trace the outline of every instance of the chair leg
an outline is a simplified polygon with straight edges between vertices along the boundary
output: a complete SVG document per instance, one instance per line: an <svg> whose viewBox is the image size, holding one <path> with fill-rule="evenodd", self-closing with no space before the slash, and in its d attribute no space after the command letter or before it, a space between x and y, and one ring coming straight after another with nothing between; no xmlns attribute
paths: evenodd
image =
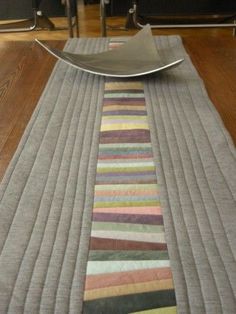
<svg viewBox="0 0 236 314"><path fill-rule="evenodd" d="M72 17L73 19L71 8L71 0L66 0L66 10L68 23L69 35L70 38L74 37L73 26ZM78 17L77 2L76 0L72 0L74 1L75 13L75 23L76 33L76 37L79 37L79 22Z"/></svg>
<svg viewBox="0 0 236 314"><path fill-rule="evenodd" d="M76 37L79 37L79 20L78 11L77 0L74 0L75 12L75 27Z"/></svg>
<svg viewBox="0 0 236 314"><path fill-rule="evenodd" d="M106 17L105 8L105 0L101 0L100 3L100 12L101 28L101 35L102 37L106 37L107 35Z"/></svg>
<svg viewBox="0 0 236 314"><path fill-rule="evenodd" d="M38 18L36 9L33 9L33 18L28 20L21 20L23 21L9 23L3 24L0 25L0 33L11 32L25 32L35 30L38 24L37 20Z"/></svg>

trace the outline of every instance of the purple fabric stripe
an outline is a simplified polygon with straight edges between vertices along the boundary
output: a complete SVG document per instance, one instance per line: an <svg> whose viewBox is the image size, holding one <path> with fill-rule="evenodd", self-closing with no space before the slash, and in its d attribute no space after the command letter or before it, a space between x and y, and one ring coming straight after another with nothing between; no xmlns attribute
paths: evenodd
<svg viewBox="0 0 236 314"><path fill-rule="evenodd" d="M142 130L135 129L133 130L126 130L110 131L106 131L100 132L100 143L150 143L150 134L149 130Z"/></svg>
<svg viewBox="0 0 236 314"><path fill-rule="evenodd" d="M103 112L103 114L101 115L105 116L110 115L114 116L119 115L132 115L130 116L134 115L143 116L147 116L147 112L146 111L132 110L115 110L113 111L109 111Z"/></svg>
<svg viewBox="0 0 236 314"><path fill-rule="evenodd" d="M114 94L122 93L120 94L125 93L134 94L139 93L143 93L143 89L114 89L112 90L105 90L104 92L105 96L107 94L111 94L116 93Z"/></svg>
<svg viewBox="0 0 236 314"><path fill-rule="evenodd" d="M108 131L104 131L100 132L100 136L101 138L120 137L128 137L126 136L133 137L138 137L136 138L143 137L148 138L150 143L150 132L149 130L139 129L134 129L132 130L120 130Z"/></svg>
<svg viewBox="0 0 236 314"><path fill-rule="evenodd" d="M107 95L105 95L104 102L108 101L106 100L110 101L111 99L116 102L122 102L126 103L131 102L135 102L138 98L138 100L143 102L143 103L145 102L145 98L143 97L139 97L135 98L137 97L132 98L124 97L125 98L121 97L113 98L113 97L111 98Z"/></svg>
<svg viewBox="0 0 236 314"><path fill-rule="evenodd" d="M115 104L117 102L129 105L130 106L129 102L130 103L136 103L138 102L143 104L143 107L145 103L145 99L143 97L137 98L125 98L121 97L123 98L104 98L104 103L105 107L107 105L105 104L109 102L110 104L113 103Z"/></svg>
<svg viewBox="0 0 236 314"><path fill-rule="evenodd" d="M92 220L94 221L107 222L128 223L132 223L158 225L163 225L163 216L161 215L145 215L129 214L125 214L105 213L93 213Z"/></svg>
<svg viewBox="0 0 236 314"><path fill-rule="evenodd" d="M145 105L144 101L140 101L138 98L137 101L134 101L126 103L125 101L117 102L118 101L113 101L111 100L106 102L103 107L112 106L123 106L127 105L130 106L134 106L143 107L144 109L146 108Z"/></svg>

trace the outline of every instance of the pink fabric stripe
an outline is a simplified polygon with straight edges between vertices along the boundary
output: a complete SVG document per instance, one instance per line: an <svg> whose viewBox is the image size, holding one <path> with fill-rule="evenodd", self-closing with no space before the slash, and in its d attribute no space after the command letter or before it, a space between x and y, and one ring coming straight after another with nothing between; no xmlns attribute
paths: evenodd
<svg viewBox="0 0 236 314"><path fill-rule="evenodd" d="M157 206L154 206L150 207L119 207L113 208L115 207L109 208L94 208L93 211L95 213L121 213L136 214L155 215L162 215L161 207Z"/></svg>
<svg viewBox="0 0 236 314"><path fill-rule="evenodd" d="M117 273L97 275L87 275L86 280L86 290L97 289L105 287L110 287L120 285L132 284L146 282L156 280L164 280L172 278L172 273L170 268L165 267L157 269L153 268L154 269L146 269L134 271L121 272Z"/></svg>

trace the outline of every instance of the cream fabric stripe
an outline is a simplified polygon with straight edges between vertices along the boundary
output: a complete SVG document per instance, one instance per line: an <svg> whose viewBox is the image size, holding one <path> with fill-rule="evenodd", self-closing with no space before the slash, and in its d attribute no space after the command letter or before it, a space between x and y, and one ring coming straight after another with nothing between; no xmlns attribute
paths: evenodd
<svg viewBox="0 0 236 314"><path fill-rule="evenodd" d="M102 125L100 130L102 131L106 131L125 130L142 129L149 130L149 128L147 124L137 123L132 123L128 124L120 123L119 124L113 123L115 124Z"/></svg>
<svg viewBox="0 0 236 314"><path fill-rule="evenodd" d="M157 233L159 234L153 233L147 233L131 232L127 232L121 231L123 232L115 231L104 231L92 230L91 235L94 237L98 238L111 239L124 240L135 241L153 243L166 243L164 233Z"/></svg>
<svg viewBox="0 0 236 314"><path fill-rule="evenodd" d="M91 300L95 299L111 297L124 295L135 294L154 291L164 290L168 290L173 289L173 280L171 279L164 279L166 280L147 281L149 282L136 283L124 285L108 287L109 288L102 288L90 290L85 291L84 299L87 300Z"/></svg>
<svg viewBox="0 0 236 314"><path fill-rule="evenodd" d="M131 189L138 190L148 190L157 189L157 184L153 183L155 184L140 184L136 185L132 184L121 184L105 185L99 186L101 185L96 185L95 188L96 191L101 190L127 190Z"/></svg>
<svg viewBox="0 0 236 314"><path fill-rule="evenodd" d="M168 260L140 260L138 261L88 261L87 266L87 275L111 273L136 270L145 269L155 268L170 267L170 261Z"/></svg>

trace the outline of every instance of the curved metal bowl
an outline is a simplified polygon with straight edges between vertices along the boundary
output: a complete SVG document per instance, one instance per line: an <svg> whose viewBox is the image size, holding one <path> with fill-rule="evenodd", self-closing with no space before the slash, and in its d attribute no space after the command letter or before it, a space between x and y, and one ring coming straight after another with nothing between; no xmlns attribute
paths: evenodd
<svg viewBox="0 0 236 314"><path fill-rule="evenodd" d="M36 39L36 41L50 53L59 59L81 70L100 75L118 77L133 77L166 70L180 64L185 59L180 59L167 64L164 64L159 58L153 36L152 35L150 26L147 25L133 37L120 47L116 48L116 49L94 54L75 54L59 50L48 46Z"/></svg>

